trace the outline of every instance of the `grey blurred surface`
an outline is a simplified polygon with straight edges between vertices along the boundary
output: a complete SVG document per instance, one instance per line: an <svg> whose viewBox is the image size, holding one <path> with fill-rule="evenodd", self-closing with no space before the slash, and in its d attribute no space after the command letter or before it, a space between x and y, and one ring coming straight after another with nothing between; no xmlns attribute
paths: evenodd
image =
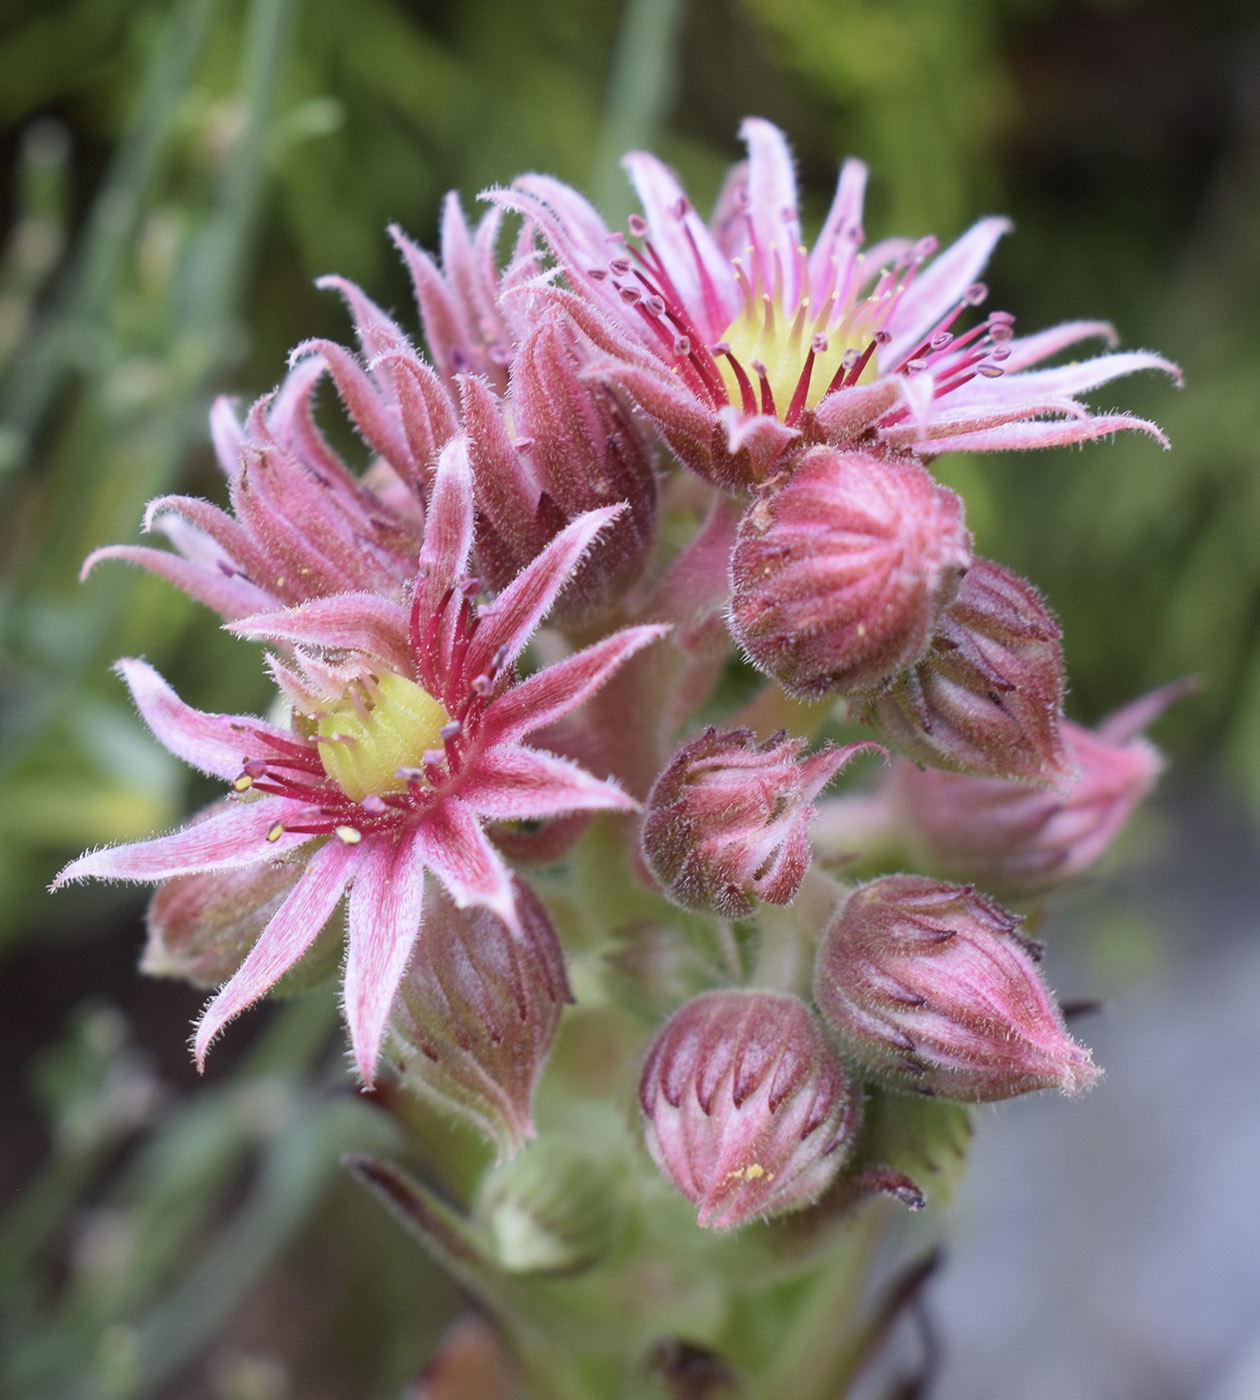
<svg viewBox="0 0 1260 1400"><path fill-rule="evenodd" d="M979 1112L972 1160L950 1227L950 1264L933 1290L933 1311L946 1357L933 1400L1260 1400L1260 850L1251 823L1219 800L1202 794L1173 803L1162 854L1145 870L1098 886L1069 900L1050 931L1049 976L1064 996L1090 993L1090 923L1102 900L1131 902L1160 930L1163 953L1155 966L1110 999L1106 1012L1073 1026L1107 1072L1101 1085L1080 1102L1045 1095Z"/></svg>

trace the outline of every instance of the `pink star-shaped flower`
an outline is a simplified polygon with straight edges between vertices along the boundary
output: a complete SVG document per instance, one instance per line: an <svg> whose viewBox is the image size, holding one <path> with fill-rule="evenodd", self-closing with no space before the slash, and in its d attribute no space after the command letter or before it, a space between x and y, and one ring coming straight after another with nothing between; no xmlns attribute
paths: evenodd
<svg viewBox="0 0 1260 1400"><path fill-rule="evenodd" d="M191 765L233 784L234 796L170 835L89 853L65 867L54 884L88 878L160 881L195 872L240 870L284 859L304 860L305 869L237 971L212 1000L197 1027L193 1051L200 1066L215 1035L297 963L348 891L344 1008L359 1074L371 1084L389 1010L420 928L426 868L460 906L484 905L511 927L518 925L510 871L481 828L484 821L538 820L587 810L634 810L637 804L612 781L601 781L572 762L520 742L585 702L625 660L667 630L656 625L627 628L520 681L514 663L589 547L622 507L593 510L570 523L492 602L476 607L480 583L466 574L474 530L474 499L464 439L445 448L434 480L415 585L408 603L364 592L336 594L238 621L233 631L286 646L286 660L270 662L295 711L291 730L252 717L203 713L183 704L157 673L141 660L119 663L137 706L156 737Z"/></svg>

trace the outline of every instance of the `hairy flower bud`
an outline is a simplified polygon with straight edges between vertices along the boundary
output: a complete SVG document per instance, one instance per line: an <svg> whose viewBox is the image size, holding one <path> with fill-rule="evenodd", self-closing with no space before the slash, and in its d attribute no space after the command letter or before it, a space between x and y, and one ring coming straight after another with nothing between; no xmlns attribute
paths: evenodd
<svg viewBox="0 0 1260 1400"><path fill-rule="evenodd" d="M512 368L511 405L515 439L502 421L502 407L479 379L465 380L463 393L479 509L477 559L490 585L502 589L565 525L588 510L624 503L626 507L592 546L559 597L550 617L561 624L588 622L609 612L641 576L655 539L657 483L642 432L612 386L584 377L574 338L557 316L538 324L522 346Z"/></svg>
<svg viewBox="0 0 1260 1400"><path fill-rule="evenodd" d="M641 834L641 851L649 870L672 901L685 908L714 910L725 917L738 918L753 909L752 895L773 904L788 904L796 895L810 863L808 824L816 812L810 803L855 752L870 744L825 749L801 761L805 741L778 734L759 744L748 729L719 730L711 726L682 746L655 781L647 802Z"/></svg>
<svg viewBox="0 0 1260 1400"><path fill-rule="evenodd" d="M152 976L182 978L199 987L218 987L233 975L302 874L302 865L277 862L252 868L185 875L166 881L154 894L146 915L147 939L140 970Z"/></svg>
<svg viewBox="0 0 1260 1400"><path fill-rule="evenodd" d="M990 777L1015 778L1061 788L1070 782L1075 771L1061 731L1065 677L1058 622L1032 585L994 562L977 558L964 580L958 597L942 615L926 655L886 692L867 701L860 713L887 741L918 763Z"/></svg>
<svg viewBox="0 0 1260 1400"><path fill-rule="evenodd" d="M426 896L424 922L391 1012L390 1030L405 1086L472 1123L494 1143L502 1159L512 1157L534 1133L531 1114L532 1096L557 1031L562 1003L571 1000L560 945L540 900L517 878L512 884L519 928L515 931L485 907L459 908L443 890L434 887Z"/></svg>
<svg viewBox="0 0 1260 1400"><path fill-rule="evenodd" d="M730 628L754 665L800 697L879 690L920 658L931 640L942 609L954 598L972 557L960 497L940 484L919 464L821 448L808 453L785 486L756 500L744 516L731 562Z"/></svg>
<svg viewBox="0 0 1260 1400"><path fill-rule="evenodd" d="M721 1229L800 1208L813 1202L831 1182L847 1154L856 1130L859 1108L841 1064L812 1011L796 997L776 992L736 990L707 992L684 1005L656 1035L639 1084L647 1147L659 1167L699 1210L699 1224Z"/></svg>
<svg viewBox="0 0 1260 1400"><path fill-rule="evenodd" d="M616 1176L608 1167L554 1139L533 1144L514 1161L483 1179L474 1214L501 1268L513 1273L572 1276L596 1264L609 1250L618 1228Z"/></svg>
<svg viewBox="0 0 1260 1400"><path fill-rule="evenodd" d="M968 886L956 886L914 875L892 875L862 886L848 898L823 936L815 968L814 997L821 1011L860 1062L895 1086L964 1101L993 1101L1048 1087L1074 1093L1088 1087L1098 1076L1088 1051L1069 1038L1060 1014L1037 973L1031 948L1016 932L1020 920Z"/></svg>
<svg viewBox="0 0 1260 1400"><path fill-rule="evenodd" d="M1118 712L1092 731L1066 720L1062 727L1066 750L1078 773L1061 795L1022 784L919 769L907 763L897 765L891 784L899 824L918 839L937 866L981 881L986 887L1017 896L1035 895L1080 876L1102 856L1140 802L1152 791L1164 765L1160 753L1138 731L1190 688L1185 682L1167 686Z"/></svg>

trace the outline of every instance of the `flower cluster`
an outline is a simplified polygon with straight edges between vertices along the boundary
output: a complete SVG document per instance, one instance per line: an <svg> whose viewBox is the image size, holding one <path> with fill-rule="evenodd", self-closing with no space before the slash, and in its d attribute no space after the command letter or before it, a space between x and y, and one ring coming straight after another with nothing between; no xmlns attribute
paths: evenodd
<svg viewBox="0 0 1260 1400"><path fill-rule="evenodd" d="M1155 426L1125 415L1092 413L1081 396L1135 370L1176 368L1146 351L1046 365L1061 352L1112 330L1088 321L1020 337L978 279L1008 222L986 217L943 252L932 238L863 245L864 166L849 160L814 247L803 242L791 153L774 126L747 120L748 161L734 168L706 224L663 164L641 152L625 159L644 211L615 234L575 190L536 174L489 194L489 212L471 229L453 195L444 209L440 263L394 231L414 284L428 359L401 325L348 282L327 278L354 320L357 350L320 340L298 346L283 384L240 420L225 400L210 415L229 508L178 495L153 501L144 521L174 547L107 546L87 561L121 560L157 573L219 613L235 636L264 643L279 702L271 720L191 709L144 660L118 665L142 718L167 749L226 785L225 795L177 832L79 857L59 876L155 882L144 969L215 988L193 1040L198 1065L222 1028L322 947L344 941L343 1009L359 1081L417 1095L476 1126L508 1159L535 1133L535 1093L571 999L559 911L656 902L656 927L735 952L696 960L680 997L656 968L632 998L661 1022L642 1056L639 1100L650 1157L712 1228L804 1208L844 1181L884 1183L917 1202L914 1183L863 1155L863 1085L970 1101L1089 1086L1098 1072L1068 1031L1013 915L961 878L1021 900L1083 873L1158 777L1160 758L1138 732L1173 695L1165 692L1089 732L1066 719L1059 624L1032 584L974 552L962 499L931 474L939 453L1052 447ZM863 721L898 754L875 797L819 796L861 749L757 728L766 714L795 713L782 696L818 703L817 717ZM854 888L830 874L840 811L893 832L934 869L931 877L890 869ZM553 909L544 896L591 865L576 858L535 889L516 865L560 861L602 812L601 889L569 889ZM367 456L347 464L318 429L313 397L329 378ZM615 916L584 940L609 953L634 933ZM571 1261L552 1228L527 1256ZM521 224L505 263L497 250L508 217ZM530 1187L531 1211L550 1220L556 1202Z"/></svg>

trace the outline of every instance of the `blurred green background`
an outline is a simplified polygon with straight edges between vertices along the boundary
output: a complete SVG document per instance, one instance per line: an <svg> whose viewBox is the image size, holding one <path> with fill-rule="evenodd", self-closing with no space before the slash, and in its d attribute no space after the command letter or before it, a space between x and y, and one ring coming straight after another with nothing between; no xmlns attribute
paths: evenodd
<svg viewBox="0 0 1260 1400"><path fill-rule="evenodd" d="M182 1040L197 994L136 985L139 893L99 888L43 895L58 865L87 845L142 835L177 818L198 795L185 771L148 741L107 667L120 654L146 654L195 704L244 710L266 702L255 656L169 587L113 564L79 585L79 562L97 544L136 539L144 501L173 487L221 496L205 429L211 396L228 389L247 401L278 381L288 347L313 334L349 338L340 304L311 280L337 270L414 326L406 281L383 230L392 219L432 248L440 197L454 187L473 211L479 190L533 167L586 188L615 222L632 208L615 159L626 147L649 144L678 168L702 209L716 192L744 113L762 113L787 130L798 155L806 217L818 225L845 153L872 165L867 234L956 235L982 212L1010 211L1018 227L991 265L992 304L1014 310L1024 331L1078 316L1112 319L1126 347L1159 349L1185 367L1184 392L1153 376L1107 386L1094 401L1158 419L1173 441L1169 454L1139 436L1074 451L941 463L941 473L964 492L980 549L1026 573L1045 590L1066 626L1073 717L1089 721L1147 687L1195 671L1205 688L1164 721L1158 735L1179 766L1245 801L1260 802L1260 193L1260 18L1248 0L538 0L2 0L0 26L0 901L3 1201L30 1179L0 1237L0 1391L20 1396L163 1394L283 1249L329 1261L329 1240L357 1242L316 1300L347 1334L325 1338L327 1395L390 1395L431 1348L442 1306L401 1330L395 1315L345 1323L357 1259L398 1271L400 1298L440 1287L404 1240L396 1245L369 1205L330 1185L337 1153L387 1131L366 1106L329 1095L331 1005L293 1003L237 1058L225 1047L211 1092L193 1096ZM188 1395L283 1396L287 1384L246 1349L223 1354ZM92 1003L65 1018L90 993L124 1004L126 1014ZM288 1105L260 1127L258 1096ZM314 1211L327 1217L317 1243L302 1244ZM253 1250L224 1245L234 1228Z"/></svg>

